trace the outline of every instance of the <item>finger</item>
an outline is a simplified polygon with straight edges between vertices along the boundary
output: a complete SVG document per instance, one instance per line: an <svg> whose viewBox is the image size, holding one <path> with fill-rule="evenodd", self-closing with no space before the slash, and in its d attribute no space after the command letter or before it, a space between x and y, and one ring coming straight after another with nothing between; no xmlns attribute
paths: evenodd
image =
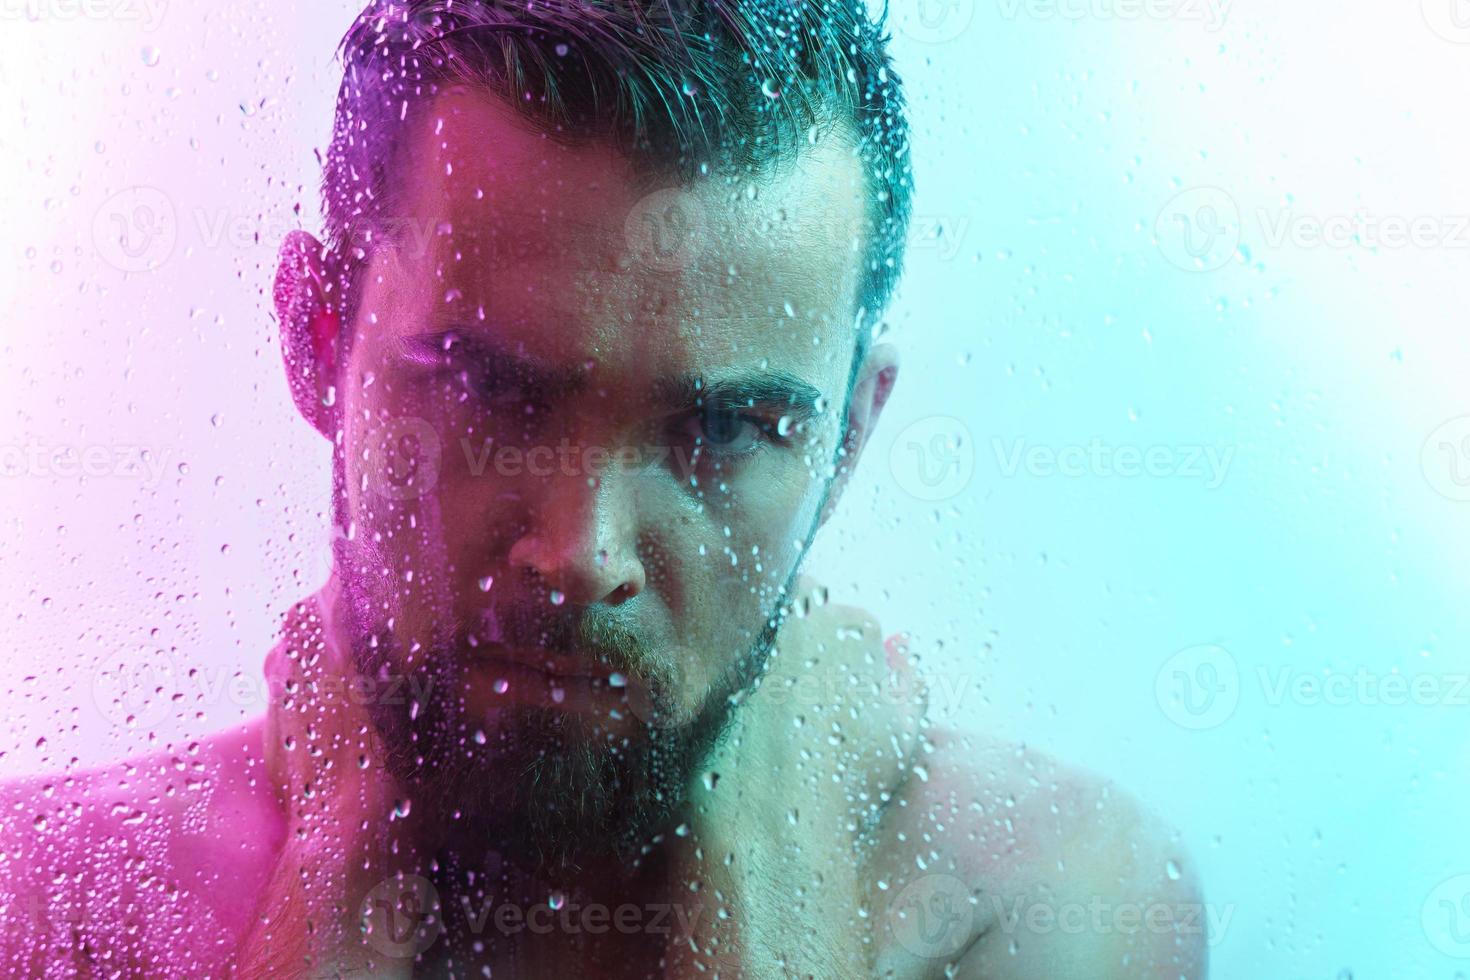
<svg viewBox="0 0 1470 980"><path fill-rule="evenodd" d="M885 639L884 646L889 668L895 672L906 676L912 672L913 667L910 655L911 634L907 632L897 632Z"/></svg>

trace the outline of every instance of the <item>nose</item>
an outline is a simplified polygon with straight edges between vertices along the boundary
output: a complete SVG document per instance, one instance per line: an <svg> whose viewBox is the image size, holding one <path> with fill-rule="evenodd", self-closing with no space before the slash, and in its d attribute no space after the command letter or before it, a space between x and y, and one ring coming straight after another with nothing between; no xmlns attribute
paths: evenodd
<svg viewBox="0 0 1470 980"><path fill-rule="evenodd" d="M646 584L646 570L637 550L637 530L631 489L623 481L603 475L598 477L555 477L536 488L526 532L513 544L509 556L512 566L527 570L548 588L561 594L562 600L576 605L621 604L642 592Z"/></svg>

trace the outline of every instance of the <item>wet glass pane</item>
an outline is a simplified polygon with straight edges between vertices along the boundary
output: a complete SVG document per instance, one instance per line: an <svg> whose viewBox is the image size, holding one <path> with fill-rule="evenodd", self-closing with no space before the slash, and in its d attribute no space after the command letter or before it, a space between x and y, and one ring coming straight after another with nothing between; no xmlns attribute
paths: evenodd
<svg viewBox="0 0 1470 980"><path fill-rule="evenodd" d="M15 977L1455 977L1470 966L1470 853L1460 832L1470 666L1453 571L1470 533L1470 412L1460 383L1470 203L1460 172L1470 13L1456 0L1354 6L1207 0L480 0L184 4L160 0L0 0L0 293L0 611L10 664L0 742L0 958Z"/></svg>

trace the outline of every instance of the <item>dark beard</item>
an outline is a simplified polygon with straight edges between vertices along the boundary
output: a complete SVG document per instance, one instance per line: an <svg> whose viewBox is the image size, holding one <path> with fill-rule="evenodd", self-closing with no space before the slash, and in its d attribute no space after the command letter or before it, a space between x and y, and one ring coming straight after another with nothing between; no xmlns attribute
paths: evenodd
<svg viewBox="0 0 1470 980"><path fill-rule="evenodd" d="M400 770L428 800L438 800L444 823L451 831L448 850L473 858L492 849L539 875L578 869L612 859L630 863L641 845L669 823L685 802L690 782L727 730L734 711L728 694L712 695L691 724L679 729L646 729L640 736L614 739L603 731L560 712L520 705L503 713L487 744L463 749L460 739L438 740L420 760L399 758Z"/></svg>
<svg viewBox="0 0 1470 980"><path fill-rule="evenodd" d="M466 669L463 646L451 638L417 652L413 690L428 693L420 703L388 704L373 700L366 706L387 750L386 766L416 807L429 807L433 824L446 832L445 850L473 862L488 850L497 851L538 875L577 869L609 859L627 861L685 805L692 780L728 731L740 697L766 668L778 625L771 620L758 633L751 647L710 684L703 702L689 719L668 726L639 723L631 736L616 735L588 716L527 705L510 705L483 719L469 717L462 700ZM351 546L340 538L336 564L341 578L356 669L367 677L387 678L403 671L406 660L391 634L379 627L384 610L374 607L373 590L358 562L379 560L371 556L350 554ZM668 672L645 654L636 654L637 640L589 615L573 627L552 628L554 646L597 649L617 669L648 677L650 694L670 698Z"/></svg>

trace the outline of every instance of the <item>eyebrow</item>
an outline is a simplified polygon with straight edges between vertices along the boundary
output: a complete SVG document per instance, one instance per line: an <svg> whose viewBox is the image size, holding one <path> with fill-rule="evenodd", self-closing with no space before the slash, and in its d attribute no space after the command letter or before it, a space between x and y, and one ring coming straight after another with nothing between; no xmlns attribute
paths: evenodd
<svg viewBox="0 0 1470 980"><path fill-rule="evenodd" d="M782 412L798 423L817 417L823 396L819 387L783 369L705 375L685 374L655 380L651 395L656 403L674 410L708 406L724 410L745 407L761 407ZM401 355L412 363L433 367L444 363L452 349L490 372L495 380L545 391L575 392L589 383L585 369L557 367L521 350L513 350L496 338L454 328L406 336L398 341Z"/></svg>
<svg viewBox="0 0 1470 980"><path fill-rule="evenodd" d="M584 371L560 368L522 350L513 349L495 337L477 334L461 329L448 329L406 336L397 341L401 356L411 363L425 367L444 365L451 356L467 359L489 374L493 384L513 384L545 391L575 390L585 382Z"/></svg>
<svg viewBox="0 0 1470 980"><path fill-rule="evenodd" d="M803 422L816 417L822 397L820 389L788 371L768 371L736 373L705 378L692 375L683 375L670 379L660 379L654 386L656 399L666 404L677 406L709 406L721 409L744 407L762 407L781 410L796 422Z"/></svg>

